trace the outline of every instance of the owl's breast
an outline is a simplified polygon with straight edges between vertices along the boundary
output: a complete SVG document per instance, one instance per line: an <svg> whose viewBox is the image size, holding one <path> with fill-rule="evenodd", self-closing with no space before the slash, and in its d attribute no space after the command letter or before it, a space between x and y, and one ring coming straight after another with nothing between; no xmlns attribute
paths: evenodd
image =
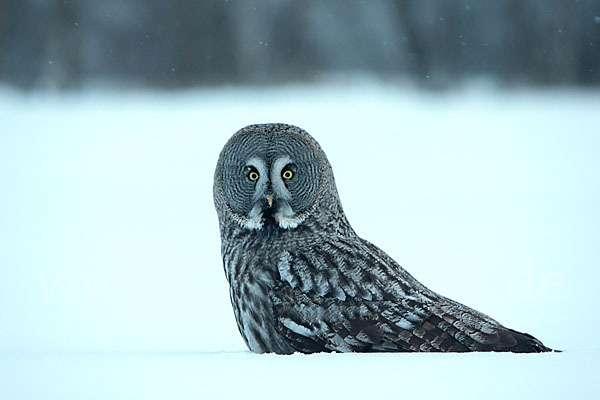
<svg viewBox="0 0 600 400"><path fill-rule="evenodd" d="M259 251L255 247L238 243L238 245L223 249L223 258L225 269L230 286L230 295L237 324L243 338L250 350L261 353L267 352L288 353L293 353L294 349L286 343L275 329L276 324L270 292L279 279L276 261L278 257L274 257L276 252Z"/></svg>

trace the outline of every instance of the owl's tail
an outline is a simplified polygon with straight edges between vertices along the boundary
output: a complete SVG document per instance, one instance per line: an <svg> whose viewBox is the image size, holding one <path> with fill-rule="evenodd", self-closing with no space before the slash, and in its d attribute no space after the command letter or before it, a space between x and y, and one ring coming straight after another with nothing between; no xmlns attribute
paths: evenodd
<svg viewBox="0 0 600 400"><path fill-rule="evenodd" d="M502 351L510 350L509 351L517 353L530 353L553 352L560 352L560 350L555 350L547 347L540 341L531 335L523 333L507 328L508 333L516 342L516 344L508 349Z"/></svg>

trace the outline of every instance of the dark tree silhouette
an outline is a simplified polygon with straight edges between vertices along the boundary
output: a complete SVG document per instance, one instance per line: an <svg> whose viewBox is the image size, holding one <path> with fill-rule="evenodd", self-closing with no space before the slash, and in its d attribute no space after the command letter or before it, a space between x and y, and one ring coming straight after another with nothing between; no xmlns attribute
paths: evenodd
<svg viewBox="0 0 600 400"><path fill-rule="evenodd" d="M600 0L504 0L497 2L476 2L465 0L232 0L210 1L184 0L103 0L0 0L0 81L25 89L36 88L73 89L92 81L110 84L172 88L229 83L263 84L315 80L331 74L366 73L385 78L409 79L427 87L447 87L470 78L484 76L506 84L555 85L587 85L600 83Z"/></svg>

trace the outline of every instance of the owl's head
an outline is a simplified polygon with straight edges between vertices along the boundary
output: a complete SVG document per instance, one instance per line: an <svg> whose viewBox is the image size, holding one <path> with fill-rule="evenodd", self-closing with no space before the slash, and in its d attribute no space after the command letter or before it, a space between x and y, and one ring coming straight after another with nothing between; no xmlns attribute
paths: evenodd
<svg viewBox="0 0 600 400"><path fill-rule="evenodd" d="M215 204L221 218L224 212L243 227L250 230L259 230L269 224L286 230L295 229L314 213L319 206L319 200L326 196L333 197L331 206L341 209L330 166L324 153L316 141L305 131L297 127L284 124L258 124L248 126L235 133L224 147L220 155L215 174L214 190Z"/></svg>

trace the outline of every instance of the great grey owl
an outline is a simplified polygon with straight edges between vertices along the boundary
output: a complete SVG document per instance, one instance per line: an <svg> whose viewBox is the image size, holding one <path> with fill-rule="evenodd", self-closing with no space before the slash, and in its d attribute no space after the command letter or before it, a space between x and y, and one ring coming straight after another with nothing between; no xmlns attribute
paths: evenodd
<svg viewBox="0 0 600 400"><path fill-rule="evenodd" d="M219 157L214 179L214 201L219 220L224 269L230 286L230 297L239 330L250 351L287 354L295 352L450 352L483 351L541 352L550 350L534 337L505 327L490 317L432 291L421 284L384 252L355 233L343 212L330 164L319 144L304 130L287 124L256 124L241 129L226 143Z"/></svg>

